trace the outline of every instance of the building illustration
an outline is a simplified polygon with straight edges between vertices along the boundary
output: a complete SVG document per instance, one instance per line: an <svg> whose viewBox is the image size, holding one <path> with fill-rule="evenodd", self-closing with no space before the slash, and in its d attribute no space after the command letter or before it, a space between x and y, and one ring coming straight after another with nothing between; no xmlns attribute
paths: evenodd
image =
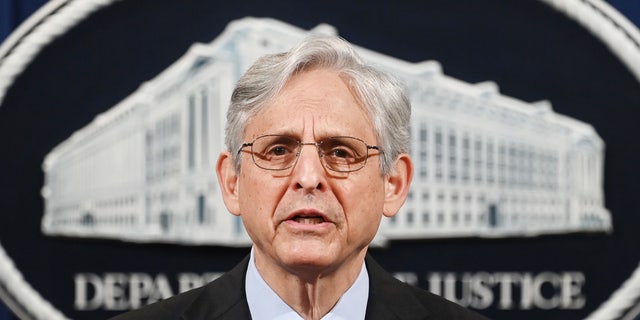
<svg viewBox="0 0 640 320"><path fill-rule="evenodd" d="M224 147L224 127L227 105L234 83L256 58L263 54L284 51L310 33L336 33L332 26L322 25L308 31L271 19L245 18L231 23L219 37L209 44L194 44L186 54L160 74L54 148L43 161L45 183L42 190L45 206L42 228L44 234L119 239L126 241L247 246L250 241L239 218L228 213L219 194L215 168L216 157ZM408 202L394 218L384 219L378 235L378 243L394 239L423 239L443 237L516 237L569 232L607 232L611 230L611 215L605 207L603 191L604 143L590 125L554 112L549 102L530 103L502 95L494 83L471 84L444 75L438 62L410 63L362 48L357 48L363 58L401 78L407 86L413 106L411 155L416 167Z"/></svg>

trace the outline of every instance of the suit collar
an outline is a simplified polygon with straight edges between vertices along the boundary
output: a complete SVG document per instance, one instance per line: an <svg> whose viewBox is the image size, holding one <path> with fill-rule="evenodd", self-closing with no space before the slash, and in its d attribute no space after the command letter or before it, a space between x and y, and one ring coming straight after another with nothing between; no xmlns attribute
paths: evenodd
<svg viewBox="0 0 640 320"><path fill-rule="evenodd" d="M180 319L185 320L201 320L208 319L224 320L251 319L249 308L246 300L245 287L245 275L249 259L248 255L245 259L230 271L214 281L203 287L203 291L195 301L186 310Z"/></svg>
<svg viewBox="0 0 640 320"><path fill-rule="evenodd" d="M252 319L246 299L245 288L245 276L250 258L247 256L242 262L218 279L203 287L201 293L186 310L180 320L199 320L210 319L223 320ZM404 320L431 319L429 313L412 293L409 286L401 283L384 270L371 256L367 255L365 261L369 277L370 284L366 315L366 320L387 320L391 319ZM417 319L416 315L427 315Z"/></svg>
<svg viewBox="0 0 640 320"><path fill-rule="evenodd" d="M419 319L432 319L428 311L412 293L409 286L401 283L387 272L368 254L365 260L369 274L370 284L369 297L366 320L381 320L396 319L400 320ZM422 315L417 318L416 315Z"/></svg>

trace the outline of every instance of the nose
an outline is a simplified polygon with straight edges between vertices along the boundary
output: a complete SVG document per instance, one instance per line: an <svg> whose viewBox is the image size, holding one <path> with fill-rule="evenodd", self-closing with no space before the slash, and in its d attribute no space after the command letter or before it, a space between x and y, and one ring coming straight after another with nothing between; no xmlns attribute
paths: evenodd
<svg viewBox="0 0 640 320"><path fill-rule="evenodd" d="M297 162L293 169L292 176L292 187L296 189L302 189L310 191L315 190L323 190L327 185L325 169L320 158L320 154L315 143L301 143L300 148L300 153L298 157ZM305 148L310 150L304 150L306 145L312 148Z"/></svg>

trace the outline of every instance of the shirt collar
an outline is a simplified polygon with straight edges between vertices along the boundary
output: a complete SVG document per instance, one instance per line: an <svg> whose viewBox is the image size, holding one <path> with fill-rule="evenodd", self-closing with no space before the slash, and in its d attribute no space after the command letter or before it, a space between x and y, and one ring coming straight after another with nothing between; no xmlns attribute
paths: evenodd
<svg viewBox="0 0 640 320"><path fill-rule="evenodd" d="M255 266L254 253L252 248L250 259L246 276L245 287L249 308L251 313L252 319L257 320L265 319L290 320L301 320L303 319L272 290L264 280ZM369 289L369 278L366 266L363 262L361 271L353 284L343 295L338 302L330 312L321 319L323 320L341 320L364 319L367 305Z"/></svg>

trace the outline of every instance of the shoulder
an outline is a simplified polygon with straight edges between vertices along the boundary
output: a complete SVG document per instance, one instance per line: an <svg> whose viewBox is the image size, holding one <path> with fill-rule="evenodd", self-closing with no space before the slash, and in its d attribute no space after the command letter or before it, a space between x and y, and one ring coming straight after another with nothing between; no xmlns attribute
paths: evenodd
<svg viewBox="0 0 640 320"><path fill-rule="evenodd" d="M369 256L366 260L367 269L369 274L370 282L369 304L367 314L388 314L387 318L408 319L424 319L437 320L441 319L480 320L486 320L488 319L472 311L432 293L420 288L410 285L398 280L386 271ZM378 317L367 317L375 320Z"/></svg>
<svg viewBox="0 0 640 320"><path fill-rule="evenodd" d="M161 320L178 319L193 303L202 293L205 287L200 287L174 296L170 298L163 300L117 316L110 319L111 320L123 320L146 319L156 319Z"/></svg>
<svg viewBox="0 0 640 320"><path fill-rule="evenodd" d="M239 264L221 277L206 285L177 295L172 297L117 316L109 320L139 320L143 319L166 320L182 319L183 316L200 317L200 318L207 317L213 319L230 319L241 318L249 312L246 302L244 287L244 277L248 263L248 256Z"/></svg>

